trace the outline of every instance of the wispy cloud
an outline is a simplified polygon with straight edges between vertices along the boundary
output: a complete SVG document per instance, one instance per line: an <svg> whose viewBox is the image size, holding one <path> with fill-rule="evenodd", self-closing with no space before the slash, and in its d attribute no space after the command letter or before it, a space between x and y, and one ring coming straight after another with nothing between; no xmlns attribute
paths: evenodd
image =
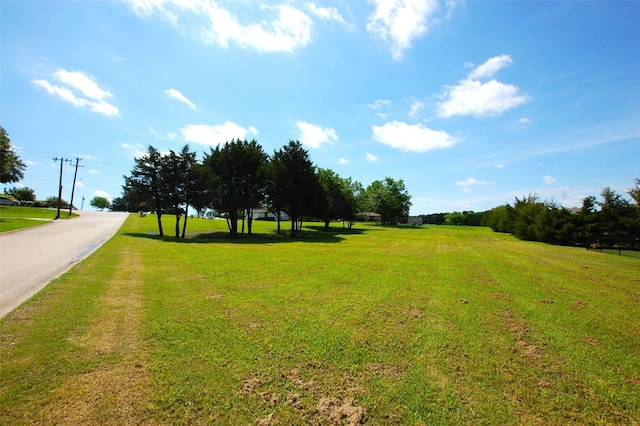
<svg viewBox="0 0 640 426"><path fill-rule="evenodd" d="M139 158L145 155L145 147L141 144L137 142L129 143L121 143L121 147L128 153L128 155L134 158Z"/></svg>
<svg viewBox="0 0 640 426"><path fill-rule="evenodd" d="M479 180L474 177L470 177L465 180L456 182L456 185L466 187L480 185L489 185L493 184L493 182L487 181L483 181Z"/></svg>
<svg viewBox="0 0 640 426"><path fill-rule="evenodd" d="M403 122L396 121L392 121L380 126L372 126L373 139L402 151L420 152L424 152L432 150L452 147L458 140L458 139L441 130L433 130L420 124L415 124L411 125Z"/></svg>
<svg viewBox="0 0 640 426"><path fill-rule="evenodd" d="M410 109L409 116L412 118L416 118L421 110L425 107L424 103L420 101L414 101L411 106Z"/></svg>
<svg viewBox="0 0 640 426"><path fill-rule="evenodd" d="M379 157L376 155L370 153L366 153L365 156L366 161L369 162L377 162Z"/></svg>
<svg viewBox="0 0 640 426"><path fill-rule="evenodd" d="M344 158L339 158L338 163L341 164L348 164L351 162L348 159Z"/></svg>
<svg viewBox="0 0 640 426"><path fill-rule="evenodd" d="M542 177L542 179L545 183L549 185L554 183L556 180L555 178L549 175L546 175Z"/></svg>
<svg viewBox="0 0 640 426"><path fill-rule="evenodd" d="M304 145L313 148L319 148L322 143L330 143L338 140L338 136L333 128L325 127L303 121L297 121L296 124L300 132L300 142Z"/></svg>
<svg viewBox="0 0 640 426"><path fill-rule="evenodd" d="M54 79L61 83L61 85L53 84L49 81L44 79L35 79L31 82L37 87L43 88L46 92L74 105L76 107L87 107L95 112L109 116L119 116L119 109L105 100L114 96L110 92L100 88L97 83L83 72L79 71L68 71L62 68L60 68L51 75Z"/></svg>
<svg viewBox="0 0 640 426"><path fill-rule="evenodd" d="M175 89L169 89L165 90L165 92L170 98L175 99L187 105L192 109L196 110L196 105L185 96L179 91Z"/></svg>
<svg viewBox="0 0 640 426"><path fill-rule="evenodd" d="M392 101L388 100L384 99L385 100L377 100L371 104L367 105L370 106L368 107L374 110L378 110L382 109L382 108L390 105Z"/></svg>
<svg viewBox="0 0 640 426"><path fill-rule="evenodd" d="M494 79L485 82L481 81L492 77L502 68L512 63L511 57L507 55L502 55L490 59L470 72L467 78L459 81L456 86L445 86L443 94L444 101L438 105L438 116L446 118L458 115L470 115L478 117L484 116L497 115L528 102L529 96L521 93L517 86L502 83Z"/></svg>
<svg viewBox="0 0 640 426"><path fill-rule="evenodd" d="M208 125L204 124L192 125L188 125L180 130L183 136L187 141L205 145L215 146L236 139L246 139L250 135L258 135L258 130L252 126L245 128L235 123L228 121L220 125Z"/></svg>
<svg viewBox="0 0 640 426"><path fill-rule="evenodd" d="M341 24L347 27L350 27L336 7L325 7L319 6L312 2L306 4L307 9L314 15L324 20L331 22L336 22Z"/></svg>
<svg viewBox="0 0 640 426"><path fill-rule="evenodd" d="M263 17L256 23L243 24L231 11L221 6L218 2L211 0L160 0L156 1L148 0L128 0L127 2L137 15L145 18L157 16L170 22L174 26L186 29L209 43L214 43L226 48L232 43L243 48L250 48L265 52L291 52L310 43L312 39L311 30L314 22L306 13L290 4L284 3L277 5L261 5L259 10ZM319 13L324 13L323 9L318 9Z"/></svg>

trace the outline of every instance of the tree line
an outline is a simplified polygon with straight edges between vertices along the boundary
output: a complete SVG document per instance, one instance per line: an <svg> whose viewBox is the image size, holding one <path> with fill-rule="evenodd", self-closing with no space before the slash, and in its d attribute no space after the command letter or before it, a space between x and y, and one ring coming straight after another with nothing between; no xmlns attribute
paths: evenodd
<svg viewBox="0 0 640 426"><path fill-rule="evenodd" d="M286 214L291 223L291 237L301 230L303 219L322 220L327 231L331 220L342 219L351 224L360 212L373 211L381 215L381 224L391 224L408 215L411 201L403 181L390 178L375 181L366 188L359 182L340 176L332 170L317 167L299 141L292 141L269 156L258 142L236 139L211 148L200 162L187 144L178 152L162 153L151 145L144 154L137 158L129 176L124 176L123 196L112 200L111 210L137 211L141 209L156 212L159 236L164 236L162 220L164 214L175 214L175 236L185 238L190 206L200 214L208 209L221 213L226 219L231 237L251 235L255 209L265 209L275 214L279 234L282 213Z"/></svg>
<svg viewBox="0 0 640 426"><path fill-rule="evenodd" d="M551 244L574 246L586 246L601 238L606 238L612 241L626 241L637 248L640 235L640 179L635 179L635 187L629 190L631 202L609 187L604 188L600 194L600 198L590 196L583 198L581 210L574 212L551 201L541 201L535 194L515 199L513 205L508 204L496 207L485 213L482 224L491 227L494 231L510 233L522 240L545 242Z"/></svg>

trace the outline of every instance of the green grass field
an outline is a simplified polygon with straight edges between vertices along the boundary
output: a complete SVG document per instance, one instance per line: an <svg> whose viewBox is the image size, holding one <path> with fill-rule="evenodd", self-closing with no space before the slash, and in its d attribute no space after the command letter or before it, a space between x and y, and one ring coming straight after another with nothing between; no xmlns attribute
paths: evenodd
<svg viewBox="0 0 640 426"><path fill-rule="evenodd" d="M103 247L0 322L0 424L179 424L262 425L337 424L408 425L639 424L640 418L640 264L639 259L521 241L485 228L451 227L387 228L359 224L350 232L337 223L328 234L317 231L314 223L296 240L273 235L274 223L256 222L257 237L234 241L217 232L225 231L225 221L191 220L191 239L155 238L155 217L131 216L119 233ZM165 229L171 233L173 223L168 216Z"/></svg>
<svg viewBox="0 0 640 426"><path fill-rule="evenodd" d="M0 206L0 232L4 232L42 225L54 220L57 214L57 209L37 208L32 207ZM68 219L68 211L61 211L61 219ZM77 213L73 213L70 218L77 217Z"/></svg>

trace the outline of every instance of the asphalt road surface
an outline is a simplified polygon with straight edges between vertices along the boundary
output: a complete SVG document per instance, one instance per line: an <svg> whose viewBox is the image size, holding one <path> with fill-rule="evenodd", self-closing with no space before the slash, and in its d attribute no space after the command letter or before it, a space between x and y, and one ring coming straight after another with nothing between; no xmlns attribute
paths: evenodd
<svg viewBox="0 0 640 426"><path fill-rule="evenodd" d="M83 211L78 218L55 221L49 224L7 233L0 234L0 319L47 285L50 281L64 273L81 260L89 255L115 234L127 218L128 213L101 212Z"/></svg>

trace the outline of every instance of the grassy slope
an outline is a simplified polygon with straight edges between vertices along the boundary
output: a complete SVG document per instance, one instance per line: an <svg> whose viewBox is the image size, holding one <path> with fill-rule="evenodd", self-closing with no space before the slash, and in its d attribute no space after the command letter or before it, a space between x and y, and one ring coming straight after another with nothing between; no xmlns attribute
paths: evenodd
<svg viewBox="0 0 640 426"><path fill-rule="evenodd" d="M71 422L113 424L131 423L252 424L258 420L295 424L328 424L340 418L377 424L632 424L640 421L640 299L637 259L524 242L480 228L429 227L388 229L360 226L351 234L337 228L325 238L307 234L298 239L264 237L234 242L224 239L160 240L148 237L155 231L155 218L131 217L119 235L0 324L0 423ZM191 221L196 233L225 228L224 221ZM274 223L256 223L257 231L269 232Z"/></svg>

